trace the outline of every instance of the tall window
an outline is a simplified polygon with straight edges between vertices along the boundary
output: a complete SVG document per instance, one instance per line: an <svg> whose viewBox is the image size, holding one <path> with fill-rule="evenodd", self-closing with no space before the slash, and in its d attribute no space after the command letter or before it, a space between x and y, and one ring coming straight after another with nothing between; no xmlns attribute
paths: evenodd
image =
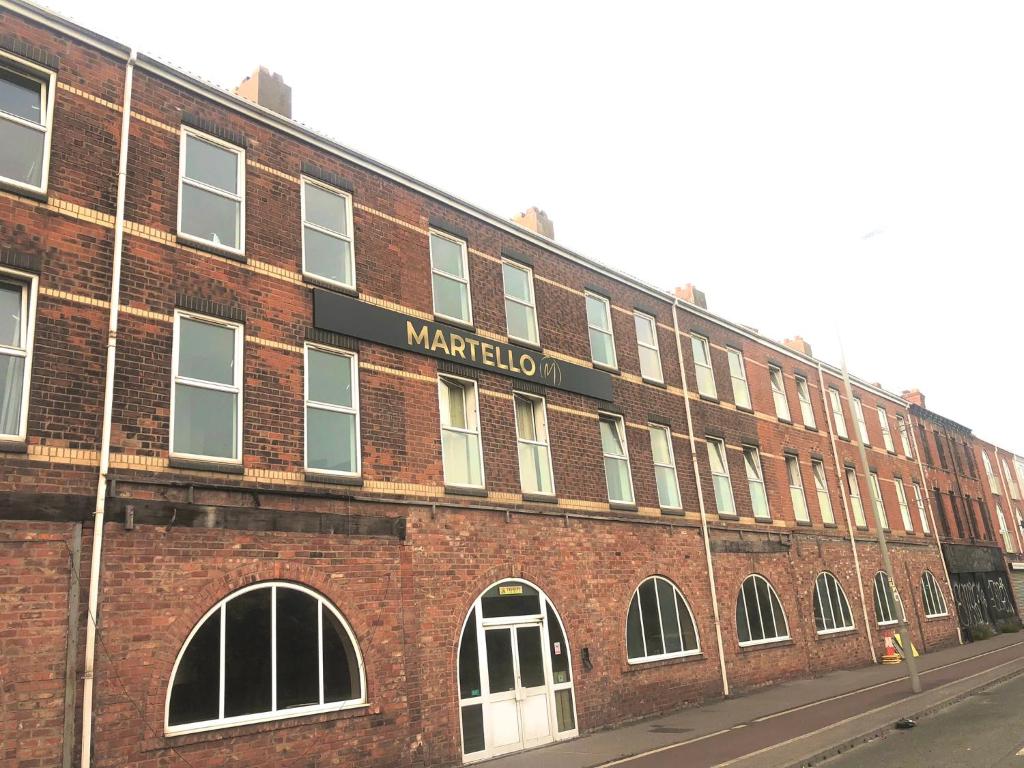
<svg viewBox="0 0 1024 768"><path fill-rule="evenodd" d="M895 453L895 448L891 434L886 410L882 406L878 406L877 411L883 439L883 443L887 451L891 453Z"/></svg>
<svg viewBox="0 0 1024 768"><path fill-rule="evenodd" d="M853 412L855 421L857 428L860 441L865 445L870 445L870 444L863 407L860 398L853 397Z"/></svg>
<svg viewBox="0 0 1024 768"><path fill-rule="evenodd" d="M932 489L933 497L933 508L943 536L950 537L950 530L948 520L944 510L943 497L938 487Z"/></svg>
<svg viewBox="0 0 1024 768"><path fill-rule="evenodd" d="M353 707L365 703L365 677L362 660L350 627L338 611L323 597L294 583L264 582L239 590L215 606L193 630L175 662L167 697L165 728L167 734L194 732Z"/></svg>
<svg viewBox="0 0 1024 768"><path fill-rule="evenodd" d="M643 378L660 383L664 382L655 318L640 312L634 312L635 327L636 331L641 374Z"/></svg>
<svg viewBox="0 0 1024 768"><path fill-rule="evenodd" d="M1009 493L1012 499L1019 500L1020 496L1019 489L1013 474L1010 470L1008 465L1004 458L1000 457L1000 462L1005 479L1008 487Z"/></svg>
<svg viewBox="0 0 1024 768"><path fill-rule="evenodd" d="M1015 458L1013 462L1017 476L1018 490L1020 486L1020 483L1024 483L1024 463L1019 459Z"/></svg>
<svg viewBox="0 0 1024 768"><path fill-rule="evenodd" d="M634 497L630 466L623 417L610 414L600 414L599 422L608 496L609 502L616 503L633 504Z"/></svg>
<svg viewBox="0 0 1024 768"><path fill-rule="evenodd" d="M736 511L728 465L725 443L722 439L707 437L707 446L716 502L716 507L718 514L735 515Z"/></svg>
<svg viewBox="0 0 1024 768"><path fill-rule="evenodd" d="M922 530L925 534L930 534L930 527L925 506L925 502L922 489L918 482L915 481L912 483L914 492L915 502L921 524Z"/></svg>
<svg viewBox="0 0 1024 768"><path fill-rule="evenodd" d="M617 368L617 360L609 300L602 296L587 292L586 297L586 310L592 361L609 368Z"/></svg>
<svg viewBox="0 0 1024 768"><path fill-rule="evenodd" d="M748 383L745 370L745 362L742 353L738 349L728 348L728 358L734 401L739 408L751 409L751 402Z"/></svg>
<svg viewBox="0 0 1024 768"><path fill-rule="evenodd" d="M717 393L710 353L710 346L707 338L696 335L691 335L691 343L694 360L696 380L699 394L716 399Z"/></svg>
<svg viewBox="0 0 1024 768"><path fill-rule="evenodd" d="M245 212L245 151L241 148L184 127L181 134L179 199L178 206L178 233L180 238L211 244L228 251L240 254L244 252Z"/></svg>
<svg viewBox="0 0 1024 768"><path fill-rule="evenodd" d="M943 469L948 469L948 465L944 447L943 440L938 431L933 431L936 450L940 464Z"/></svg>
<svg viewBox="0 0 1024 768"><path fill-rule="evenodd" d="M907 497L902 479L898 478L894 478L894 482L896 490L899 508L904 529L907 532L913 532L914 530Z"/></svg>
<svg viewBox="0 0 1024 768"><path fill-rule="evenodd" d="M671 430L666 426L651 423L650 428L651 446L660 506L667 509L677 509L682 508L677 474L672 445Z"/></svg>
<svg viewBox="0 0 1024 768"><path fill-rule="evenodd" d="M816 579L813 604L816 629L818 634L827 634L855 628L849 604L844 592L833 574L829 572L821 572Z"/></svg>
<svg viewBox="0 0 1024 768"><path fill-rule="evenodd" d="M17 61L6 57L0 58L0 178L28 190L45 191L47 185L53 104L54 75L26 62Z"/></svg>
<svg viewBox="0 0 1024 768"><path fill-rule="evenodd" d="M852 511L854 516L855 526L862 528L866 528L867 526L862 499L855 470L851 467L845 467L845 473Z"/></svg>
<svg viewBox="0 0 1024 768"><path fill-rule="evenodd" d="M753 573L745 579L737 600L736 621L739 640L741 646L753 645L787 639L789 638L787 621L778 596L769 582L762 576Z"/></svg>
<svg viewBox="0 0 1024 768"><path fill-rule="evenodd" d="M666 578L655 576L647 579L638 587L631 600L627 616L627 655L630 663L646 662L695 654L700 651L698 638L692 614L680 591Z"/></svg>
<svg viewBox="0 0 1024 768"><path fill-rule="evenodd" d="M302 181L302 198L301 202L303 226L302 233L303 273L351 289L355 289L355 277L351 196L347 193L305 178Z"/></svg>
<svg viewBox="0 0 1024 768"><path fill-rule="evenodd" d="M482 488L484 481L477 386L474 381L444 376L438 378L442 447L442 457L445 483L452 486Z"/></svg>
<svg viewBox="0 0 1024 768"><path fill-rule="evenodd" d="M357 476L360 472L359 412L358 393L358 363L354 354L308 345L305 349L306 358L305 399L305 453L307 470L340 475Z"/></svg>
<svg viewBox="0 0 1024 768"><path fill-rule="evenodd" d="M907 458L913 458L910 438L906 421L902 415L896 414L897 426L903 452Z"/></svg>
<svg viewBox="0 0 1024 768"><path fill-rule="evenodd" d="M554 489L545 400L540 397L515 393L514 398L520 477L522 492L545 495L554 495Z"/></svg>
<svg viewBox="0 0 1024 768"><path fill-rule="evenodd" d="M27 282L8 280L7 278L21 275L0 270L0 437L16 440L25 440L27 433L27 420L34 328L33 320L37 280L33 277L23 276Z"/></svg>
<svg viewBox="0 0 1024 768"><path fill-rule="evenodd" d="M890 528L884 504L878 476L876 472L870 472L869 477L869 485L874 507L881 518L882 525L884 530L888 531Z"/></svg>
<svg viewBox="0 0 1024 768"><path fill-rule="evenodd" d="M933 574L929 571L925 570L922 575L922 587L926 616L931 617L944 616L948 614L947 608L943 594Z"/></svg>
<svg viewBox="0 0 1024 768"><path fill-rule="evenodd" d="M432 281L433 307L434 315L468 325L472 325L472 314L467 249L464 241L440 232L431 230L429 239Z"/></svg>
<svg viewBox="0 0 1024 768"><path fill-rule="evenodd" d="M243 334L241 325L176 311L174 327L173 364L173 383L171 399L171 418L170 453L179 456L216 461L241 462L242 418Z"/></svg>
<svg viewBox="0 0 1024 768"><path fill-rule="evenodd" d="M874 577L874 599L877 621L878 625L888 625L897 623L899 617L896 604L897 599L890 584L888 573L879 570Z"/></svg>
<svg viewBox="0 0 1024 768"><path fill-rule="evenodd" d="M918 425L921 441L920 448L923 450L926 463L933 466L933 460L927 434L924 424L919 423Z"/></svg>
<svg viewBox="0 0 1024 768"><path fill-rule="evenodd" d="M805 426L811 428L816 427L816 423L807 380L801 376L797 376L795 379L802 420Z"/></svg>
<svg viewBox="0 0 1024 768"><path fill-rule="evenodd" d="M977 469L973 451L966 440L962 442L962 447L970 475L973 479L977 477Z"/></svg>
<svg viewBox="0 0 1024 768"><path fill-rule="evenodd" d="M823 522L830 525L835 523L834 512L831 504L824 464L819 460L812 460L811 466L815 484L817 498L819 509Z"/></svg>
<svg viewBox="0 0 1024 768"><path fill-rule="evenodd" d="M752 446L743 446L744 462L754 517L758 519L770 519L770 514L763 476L763 472L758 449Z"/></svg>
<svg viewBox="0 0 1024 768"><path fill-rule="evenodd" d="M1001 495L1001 490L999 482L996 476L987 452L983 450L981 453L984 467L990 489L993 494Z"/></svg>
<svg viewBox="0 0 1024 768"><path fill-rule="evenodd" d="M996 512L1000 535L1002 539L1005 550L1010 553L1015 553L1016 549L1014 542L1013 537L1008 529L1004 513L1000 505L996 502Z"/></svg>
<svg viewBox="0 0 1024 768"><path fill-rule="evenodd" d="M792 503L796 521L809 522L810 520L798 457L793 455L786 455L785 459Z"/></svg>
<svg viewBox="0 0 1024 768"><path fill-rule="evenodd" d="M502 264L505 307L507 330L510 339L522 341L535 345L539 343L539 335L536 312L536 304L532 268L506 259Z"/></svg>
<svg viewBox="0 0 1024 768"><path fill-rule="evenodd" d="M785 389L784 377L781 369L774 367L769 367L769 376L776 414L779 419L785 421L791 421L791 414L788 404L788 400Z"/></svg>
<svg viewBox="0 0 1024 768"><path fill-rule="evenodd" d="M849 435L845 418L843 412L840 393L836 388L830 387L828 390L828 395L836 431L841 438L848 439Z"/></svg>

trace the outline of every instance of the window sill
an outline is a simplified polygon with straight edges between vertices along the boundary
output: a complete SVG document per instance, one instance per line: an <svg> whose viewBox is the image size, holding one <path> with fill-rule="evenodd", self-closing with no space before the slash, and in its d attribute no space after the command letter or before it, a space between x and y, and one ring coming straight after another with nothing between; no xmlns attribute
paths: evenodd
<svg viewBox="0 0 1024 768"><path fill-rule="evenodd" d="M817 426L804 424L804 426L803 424L805 430L814 432L818 432L820 430L816 427Z"/></svg>
<svg viewBox="0 0 1024 768"><path fill-rule="evenodd" d="M706 660L705 654L698 649L697 651L686 652L676 655L648 660L644 659L628 660L622 669L622 673L635 673L658 668L680 664L699 662Z"/></svg>
<svg viewBox="0 0 1024 768"><path fill-rule="evenodd" d="M794 640L789 637L776 639L759 641L754 641L746 643L740 643L739 648L739 653L748 653L766 650L795 646Z"/></svg>
<svg viewBox="0 0 1024 768"><path fill-rule="evenodd" d="M534 342L527 340L517 338L512 336L508 336L508 344L519 346L539 352L543 352L543 349L539 342Z"/></svg>
<svg viewBox="0 0 1024 768"><path fill-rule="evenodd" d="M472 322L468 322L457 319L448 317L434 312L433 317L434 321L460 328L475 333L476 331L475 326Z"/></svg>
<svg viewBox="0 0 1024 768"><path fill-rule="evenodd" d="M733 521L738 521L740 517L736 514L732 513L724 513L718 512L717 515L720 520Z"/></svg>
<svg viewBox="0 0 1024 768"><path fill-rule="evenodd" d="M27 187L5 178L0 178L0 189L10 192L19 196L31 199L40 202L48 202L47 190Z"/></svg>
<svg viewBox="0 0 1024 768"><path fill-rule="evenodd" d="M768 525L770 526L774 524L773 518L756 517L756 516L752 518L753 522L757 524Z"/></svg>
<svg viewBox="0 0 1024 768"><path fill-rule="evenodd" d="M194 237L185 233L178 232L176 236L178 243L217 255L241 263L247 263L247 258L244 251L240 251L215 244L209 241Z"/></svg>
<svg viewBox="0 0 1024 768"><path fill-rule="evenodd" d="M856 635L857 631L856 627L848 627L848 628L820 631L816 631L816 640L821 641L837 638L844 638L852 635Z"/></svg>
<svg viewBox="0 0 1024 768"><path fill-rule="evenodd" d="M684 517L686 513L683 508L667 507L660 507L660 510L663 515L669 516L673 516Z"/></svg>
<svg viewBox="0 0 1024 768"><path fill-rule="evenodd" d="M797 526L811 527L814 524L809 520L805 521L797 519L795 522Z"/></svg>
<svg viewBox="0 0 1024 768"><path fill-rule="evenodd" d="M630 511L634 512L638 510L638 506L634 503L616 502L611 502L610 500L609 505L610 509L616 511Z"/></svg>
<svg viewBox="0 0 1024 768"><path fill-rule="evenodd" d="M925 621L935 621L947 619L951 616L948 612L947 613L932 615L931 616L925 615Z"/></svg>
<svg viewBox="0 0 1024 768"><path fill-rule="evenodd" d="M358 298L358 289L354 286L346 286L314 274L303 272L303 281L311 285L330 290L346 295Z"/></svg>
<svg viewBox="0 0 1024 768"><path fill-rule="evenodd" d="M530 502L557 504L558 500L556 495L552 494L524 493L522 495L523 501Z"/></svg>
<svg viewBox="0 0 1024 768"><path fill-rule="evenodd" d="M340 485L354 487L362 487L364 483L362 476L354 476L336 475L305 470L305 481L309 482Z"/></svg>
<svg viewBox="0 0 1024 768"><path fill-rule="evenodd" d="M698 395L700 399L706 402L710 402L715 404L719 404L721 403L720 399L716 396L707 395L702 393L698 392Z"/></svg>
<svg viewBox="0 0 1024 768"><path fill-rule="evenodd" d="M851 439L847 436L843 436L837 434L836 437L841 440L847 443L852 443Z"/></svg>
<svg viewBox="0 0 1024 768"><path fill-rule="evenodd" d="M838 528L838 527L837 523L833 522L832 523L826 522L823 521L823 526L826 528L834 529Z"/></svg>
<svg viewBox="0 0 1024 768"><path fill-rule="evenodd" d="M488 495L486 488L482 488L458 486L446 485L444 487L445 494L454 495L458 495L478 497L487 497Z"/></svg>
<svg viewBox="0 0 1024 768"><path fill-rule="evenodd" d="M754 414L753 408L749 407L743 406L736 404L735 406L736 410L745 413L750 414Z"/></svg>
<svg viewBox="0 0 1024 768"><path fill-rule="evenodd" d="M777 416L777 419L779 423L785 424L789 426L795 425L791 418L785 418Z"/></svg>
<svg viewBox="0 0 1024 768"><path fill-rule="evenodd" d="M596 361L592 361L593 367L597 370L601 370L613 374L617 375L621 375L621 370L616 366L610 366Z"/></svg>
<svg viewBox="0 0 1024 768"><path fill-rule="evenodd" d="M10 439L0 439L0 452L9 453L18 453L25 454L28 452L26 440Z"/></svg>
<svg viewBox="0 0 1024 768"><path fill-rule="evenodd" d="M173 468L215 472L230 474L240 475L244 474L244 467L241 463L237 463L218 461L208 461L171 456L168 459L169 466Z"/></svg>

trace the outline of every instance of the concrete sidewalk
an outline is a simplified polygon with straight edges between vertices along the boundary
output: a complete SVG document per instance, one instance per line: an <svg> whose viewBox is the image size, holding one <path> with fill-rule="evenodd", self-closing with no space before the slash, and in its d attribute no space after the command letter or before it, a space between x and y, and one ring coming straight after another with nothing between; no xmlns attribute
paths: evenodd
<svg viewBox="0 0 1024 768"><path fill-rule="evenodd" d="M671 714L585 735L580 738L484 762L488 768L588 768L684 743L713 738L717 735L777 714L818 703L905 677L906 665L878 665L830 673L821 677L788 682L748 694L711 702L704 706L684 709ZM972 690L1008 673L1024 669L1024 634L1004 634L985 641L931 652L918 659L921 672L1011 649L993 659L992 664L1003 668L957 684L957 691L929 690L926 675L924 700L913 699L909 712L937 705L961 689ZM797 764L812 753L822 754L830 747L856 737L863 730L860 723L836 723L846 728L812 744L778 744L771 748L786 754L770 762L782 765ZM870 732L895 719L890 712L883 710L865 728ZM769 762L756 747L758 756L750 765L765 765ZM905 686L906 696L910 696L909 682L900 682L888 687ZM1004 664L1008 659L1021 662L1013 668ZM906 699L891 706L903 712L908 708L896 706ZM728 762L739 765L748 759Z"/></svg>

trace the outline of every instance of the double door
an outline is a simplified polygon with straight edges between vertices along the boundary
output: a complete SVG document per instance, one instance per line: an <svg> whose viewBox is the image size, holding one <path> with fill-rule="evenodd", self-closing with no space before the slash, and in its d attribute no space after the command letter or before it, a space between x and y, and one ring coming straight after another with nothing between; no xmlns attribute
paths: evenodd
<svg viewBox="0 0 1024 768"><path fill-rule="evenodd" d="M494 755L530 748L553 740L551 696L547 660L543 638L542 625L539 621L535 623L519 623L510 625L488 626L484 629L489 692L487 702L490 737L488 744L490 753Z"/></svg>

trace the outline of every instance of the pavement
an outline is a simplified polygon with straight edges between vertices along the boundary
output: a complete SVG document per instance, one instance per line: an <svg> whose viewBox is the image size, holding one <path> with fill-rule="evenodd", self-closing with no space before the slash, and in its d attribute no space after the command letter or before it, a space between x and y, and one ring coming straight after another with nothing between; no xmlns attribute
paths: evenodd
<svg viewBox="0 0 1024 768"><path fill-rule="evenodd" d="M929 652L918 659L923 691L912 696L904 664L888 666L878 665L830 673L820 677L792 681L747 694L585 735L579 738L484 762L487 768L587 768L619 766L623 768L725 768L793 768L815 764L844 750L888 731L899 717L928 715L977 690L1024 672L1024 634L1004 634L981 642Z"/></svg>

